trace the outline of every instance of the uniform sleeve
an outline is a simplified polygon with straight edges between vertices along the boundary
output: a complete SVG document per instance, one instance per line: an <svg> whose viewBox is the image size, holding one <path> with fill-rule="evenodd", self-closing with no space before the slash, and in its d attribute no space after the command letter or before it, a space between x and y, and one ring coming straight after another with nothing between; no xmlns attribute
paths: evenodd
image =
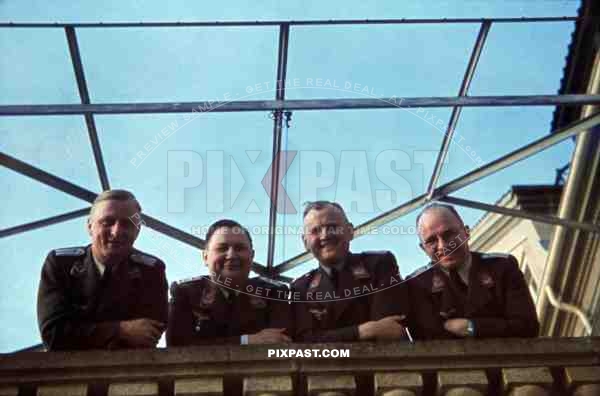
<svg viewBox="0 0 600 396"><path fill-rule="evenodd" d="M270 307L268 328L285 328L289 336L292 336L293 332L292 307L288 300L289 290L287 286L283 285L273 289L276 294L272 300L269 300L270 304Z"/></svg>
<svg viewBox="0 0 600 396"><path fill-rule="evenodd" d="M442 339L455 338L453 334L445 330L443 321L440 315L434 309L429 290L424 289L417 278L419 275L408 279L405 284L408 290L409 298L411 305L410 313L408 321L408 326L414 339L422 340L433 339Z"/></svg>
<svg viewBox="0 0 600 396"><path fill-rule="evenodd" d="M168 319L169 304L168 299L168 285L165 272L165 263L159 262L156 272L151 279L152 284L145 286L146 295L145 302L141 317L155 320L167 325Z"/></svg>
<svg viewBox="0 0 600 396"><path fill-rule="evenodd" d="M166 333L166 342L167 346L174 346L191 345L193 338L193 316L185 295L182 289L178 287L176 283L171 284L171 299L169 305L168 323Z"/></svg>
<svg viewBox="0 0 600 396"><path fill-rule="evenodd" d="M408 305L409 299L407 286L403 281L398 268L395 257L392 253L388 252L385 255L379 256L375 266L375 272L377 275L377 285L373 285L381 290L373 294L370 313L371 320L379 320L385 317L393 315L403 315L408 318L410 310Z"/></svg>
<svg viewBox="0 0 600 396"><path fill-rule="evenodd" d="M491 318L480 317L472 319L475 329L475 335L478 337L537 337L539 330L539 323L533 301L526 283L515 258L511 255L507 260L507 266L502 280L504 288L503 292L504 300L504 317L500 318L495 317Z"/></svg>
<svg viewBox="0 0 600 396"><path fill-rule="evenodd" d="M52 251L47 257L43 266L38 290L37 305L38 324L42 339L48 350L92 349L113 348L118 347L118 336L119 322L93 322L81 320L80 308L75 306L71 301L67 293L69 287L66 271L57 263L55 255Z"/></svg>

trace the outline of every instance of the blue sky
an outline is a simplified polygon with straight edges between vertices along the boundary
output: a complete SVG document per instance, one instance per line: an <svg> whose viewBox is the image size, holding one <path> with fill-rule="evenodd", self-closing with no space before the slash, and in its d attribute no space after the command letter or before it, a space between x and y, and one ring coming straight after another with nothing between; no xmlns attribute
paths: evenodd
<svg viewBox="0 0 600 396"><path fill-rule="evenodd" d="M134 190L146 212L187 232L201 229L220 217L232 217L251 228L268 226L268 198L260 182L271 162L272 122L267 113L206 113L185 125L184 114L95 116L111 186ZM302 202L314 198L336 200L345 206L356 225L425 191L443 133L427 120L449 121L450 109L442 108L420 113L403 110L318 111L294 112L290 129L285 131L284 148L297 153L283 182L298 213L278 216L278 225L300 226ZM226 97L247 100L272 99L276 72L278 31L276 27L253 28L127 29L78 29L77 34L92 102L198 101ZM288 99L372 97L456 96L479 28L477 24L459 25L357 26L291 27L287 79L298 79L298 86L288 86ZM468 1L420 2L416 1L340 2L305 1L201 2L194 1L148 2L84 2L0 1L0 21L9 22L202 21L478 17L575 16L579 1ZM555 94L559 87L573 24L568 23L497 24L492 27L470 90L471 95ZM0 352L7 352L40 342L35 316L36 291L42 262L49 249L88 243L84 217L0 240L1 317L6 325L0 329ZM61 29L5 29L0 36L0 104L51 104L80 102L64 33ZM96 192L101 189L82 116L56 117L4 117L0 119L0 151ZM469 153L475 152L484 164L549 132L553 107L464 108L456 132L462 145L452 144L440 182L446 182L478 166ZM1 229L88 206L83 202L2 167L0 179L6 190L0 225ZM457 196L493 203L514 184L554 183L555 169L568 163L574 145L569 140L458 192ZM199 251L145 228L136 247L165 259L169 281L205 273ZM414 235L386 235L380 234L361 237L353 241L353 250L393 250L404 275L427 263ZM277 238L276 264L304 250L298 235L285 235ZM180 127L136 168L131 160L166 127L175 123ZM256 261L266 263L267 235L255 233ZM389 224L408 231L414 223L414 212ZM467 222L472 224L483 214L478 210L460 209ZM186 158L194 158L187 180L176 164ZM297 277L315 265L312 261L286 274ZM183 208L170 211L168 202L183 196ZM315 87L318 78L332 86ZM197 186L184 189L184 183L193 181Z"/></svg>

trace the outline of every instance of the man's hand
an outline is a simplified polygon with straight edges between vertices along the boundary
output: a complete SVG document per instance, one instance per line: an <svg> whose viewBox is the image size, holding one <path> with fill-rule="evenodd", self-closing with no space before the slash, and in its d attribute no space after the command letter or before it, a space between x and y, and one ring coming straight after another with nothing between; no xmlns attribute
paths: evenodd
<svg viewBox="0 0 600 396"><path fill-rule="evenodd" d="M460 337L464 337L468 336L468 320L463 318L455 318L453 319L449 319L444 322L444 328L449 332L455 335Z"/></svg>
<svg viewBox="0 0 600 396"><path fill-rule="evenodd" d="M394 315L392 316L388 316L377 321L366 322L358 326L360 340L370 340L374 339L381 340L393 340L405 338L406 335L404 326L400 322L405 319L405 315Z"/></svg>
<svg viewBox="0 0 600 396"><path fill-rule="evenodd" d="M264 329L254 334L248 335L248 344L261 344L284 343L291 342L291 338L284 333L286 329L284 328L267 328L269 329Z"/></svg>
<svg viewBox="0 0 600 396"><path fill-rule="evenodd" d="M128 346L139 348L152 347L156 346L164 330L165 326L163 323L151 319L141 318L143 319L138 319L123 321L119 322L119 337L126 342Z"/></svg>

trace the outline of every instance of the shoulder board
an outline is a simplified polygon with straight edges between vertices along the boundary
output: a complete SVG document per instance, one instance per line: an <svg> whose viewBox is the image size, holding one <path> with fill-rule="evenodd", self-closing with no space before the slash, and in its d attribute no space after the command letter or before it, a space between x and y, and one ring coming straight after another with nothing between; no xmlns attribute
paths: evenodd
<svg viewBox="0 0 600 396"><path fill-rule="evenodd" d="M156 258L146 254L140 253L134 253L130 255L130 259L135 262L141 264L143 264L149 266L154 266L158 264L159 260Z"/></svg>
<svg viewBox="0 0 600 396"><path fill-rule="evenodd" d="M511 257L511 255L510 254L494 253L482 253L481 256L482 259L495 259L500 258L507 259Z"/></svg>
<svg viewBox="0 0 600 396"><path fill-rule="evenodd" d="M264 283L268 284L270 286L278 287L282 288L283 287L287 287L287 285L283 282L268 278L267 277L259 276L258 279Z"/></svg>
<svg viewBox="0 0 600 396"><path fill-rule="evenodd" d="M179 286L185 284L196 283L201 281L205 279L207 279L207 277L203 275L204 276L198 276L194 277L186 278L176 281L171 284L174 286Z"/></svg>
<svg viewBox="0 0 600 396"><path fill-rule="evenodd" d="M81 247L72 247L70 248L65 248L55 249L54 252L55 256L73 256L71 257L83 256L85 253L85 248Z"/></svg>
<svg viewBox="0 0 600 396"><path fill-rule="evenodd" d="M424 273L434 267L430 264L428 264L416 270L410 274L406 277L406 280L416 277Z"/></svg>

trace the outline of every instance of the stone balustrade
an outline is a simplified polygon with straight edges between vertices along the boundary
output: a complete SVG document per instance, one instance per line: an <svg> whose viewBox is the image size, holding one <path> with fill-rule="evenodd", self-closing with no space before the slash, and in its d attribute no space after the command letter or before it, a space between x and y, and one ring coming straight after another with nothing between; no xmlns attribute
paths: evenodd
<svg viewBox="0 0 600 396"><path fill-rule="evenodd" d="M218 395L269 396L345 396L349 395L408 396L481 396L485 395L538 396L555 395L600 396L600 338L540 338L533 339L453 340L407 343L304 344L265 346L215 346L146 350L69 352L27 352L0 355L0 396L214 396ZM306 357L269 357L269 349L320 350L349 349L349 357L324 358Z"/></svg>

